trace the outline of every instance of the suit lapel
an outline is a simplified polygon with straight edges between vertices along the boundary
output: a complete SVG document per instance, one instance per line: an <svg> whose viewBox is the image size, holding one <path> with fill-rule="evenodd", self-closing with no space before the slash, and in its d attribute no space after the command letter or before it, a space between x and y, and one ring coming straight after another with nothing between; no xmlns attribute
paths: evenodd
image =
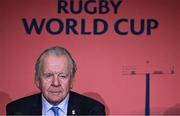
<svg viewBox="0 0 180 116"><path fill-rule="evenodd" d="M81 114L80 107L77 101L78 98L76 97L75 93L70 91L70 95L68 103L67 115L79 115ZM42 100L41 93L37 94L35 98L33 100L31 104L33 104L30 106L32 106L31 110L29 114L34 115L42 115Z"/></svg>
<svg viewBox="0 0 180 116"><path fill-rule="evenodd" d="M37 115L42 115L42 100L41 93L37 94L37 95L34 100L33 102L32 100L32 107L31 112L33 116L34 114Z"/></svg>
<svg viewBox="0 0 180 116"><path fill-rule="evenodd" d="M79 108L78 103L76 103L75 97L73 92L70 92L70 95L68 103L68 110L67 115L80 115L80 106Z"/></svg>

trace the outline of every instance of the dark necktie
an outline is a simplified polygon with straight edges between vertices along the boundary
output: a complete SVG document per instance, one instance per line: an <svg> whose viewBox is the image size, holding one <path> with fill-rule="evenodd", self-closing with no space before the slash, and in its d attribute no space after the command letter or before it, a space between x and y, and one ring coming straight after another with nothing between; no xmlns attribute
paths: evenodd
<svg viewBox="0 0 180 116"><path fill-rule="evenodd" d="M61 108L57 107L53 107L50 109L54 112L54 116L60 116L59 113L59 109Z"/></svg>

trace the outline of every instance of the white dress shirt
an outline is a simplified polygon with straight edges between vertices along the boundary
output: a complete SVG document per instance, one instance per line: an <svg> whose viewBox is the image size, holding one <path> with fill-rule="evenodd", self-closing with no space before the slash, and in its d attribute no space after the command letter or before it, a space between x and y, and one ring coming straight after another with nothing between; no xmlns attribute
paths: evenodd
<svg viewBox="0 0 180 116"><path fill-rule="evenodd" d="M42 96L42 116L54 116L54 112L50 109L55 106L52 105L45 99L43 95ZM59 115L62 116L67 116L67 111L69 98L69 94L68 94L63 101L59 104L54 107L59 107L60 108L59 111Z"/></svg>

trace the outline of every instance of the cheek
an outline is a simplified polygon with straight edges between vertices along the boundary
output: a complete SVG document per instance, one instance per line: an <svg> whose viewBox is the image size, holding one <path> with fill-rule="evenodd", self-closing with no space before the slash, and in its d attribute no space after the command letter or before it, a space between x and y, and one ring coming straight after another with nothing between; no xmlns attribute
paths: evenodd
<svg viewBox="0 0 180 116"><path fill-rule="evenodd" d="M47 82L43 81L41 81L41 85L40 85L43 91L47 91L51 84Z"/></svg>
<svg viewBox="0 0 180 116"><path fill-rule="evenodd" d="M69 81L67 82L63 82L61 85L64 90L68 91L69 90L71 85Z"/></svg>

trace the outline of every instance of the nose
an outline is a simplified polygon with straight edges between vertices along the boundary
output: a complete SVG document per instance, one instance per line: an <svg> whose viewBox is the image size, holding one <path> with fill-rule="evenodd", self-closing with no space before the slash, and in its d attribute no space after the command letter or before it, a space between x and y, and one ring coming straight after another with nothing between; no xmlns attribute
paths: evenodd
<svg viewBox="0 0 180 116"><path fill-rule="evenodd" d="M54 75L52 82L52 84L50 85L55 86L60 86L60 81L57 75Z"/></svg>

